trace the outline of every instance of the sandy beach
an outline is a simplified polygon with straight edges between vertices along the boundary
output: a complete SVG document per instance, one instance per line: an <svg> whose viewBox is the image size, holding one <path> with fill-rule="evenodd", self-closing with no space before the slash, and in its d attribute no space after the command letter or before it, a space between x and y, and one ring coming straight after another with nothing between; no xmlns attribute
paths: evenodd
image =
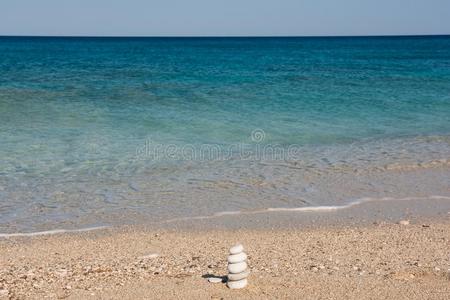
<svg viewBox="0 0 450 300"><path fill-rule="evenodd" d="M450 292L450 222L446 219L438 221L413 221L409 224L387 223L382 222L361 226L330 226L317 228L246 230L151 230L133 227L31 237L19 237L0 240L0 299L219 299L394 299L449 299ZM226 259L228 248L240 241L248 252L251 271L248 287L242 290L229 290L224 283L208 283L207 276L226 276Z"/></svg>

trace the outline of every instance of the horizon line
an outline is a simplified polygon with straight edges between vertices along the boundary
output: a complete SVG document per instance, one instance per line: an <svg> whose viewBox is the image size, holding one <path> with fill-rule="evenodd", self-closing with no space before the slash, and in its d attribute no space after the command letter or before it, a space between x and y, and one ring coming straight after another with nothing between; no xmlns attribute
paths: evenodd
<svg viewBox="0 0 450 300"><path fill-rule="evenodd" d="M0 38L39 38L347 38L354 37L352 38L365 37L441 37L450 36L449 32L444 34L394 34L354 35L215 35L217 36L211 35L6 35L0 34Z"/></svg>

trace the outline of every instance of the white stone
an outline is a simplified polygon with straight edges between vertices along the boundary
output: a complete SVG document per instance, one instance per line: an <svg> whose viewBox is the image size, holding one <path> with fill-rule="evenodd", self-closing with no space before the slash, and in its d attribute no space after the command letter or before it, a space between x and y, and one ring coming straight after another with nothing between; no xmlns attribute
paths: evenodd
<svg viewBox="0 0 450 300"><path fill-rule="evenodd" d="M402 220L398 223L401 225L409 225L410 223L410 221L408 220Z"/></svg>
<svg viewBox="0 0 450 300"><path fill-rule="evenodd" d="M227 286L231 289L240 289L246 287L248 283L247 279L241 279L243 280L233 281L229 281L227 282Z"/></svg>
<svg viewBox="0 0 450 300"><path fill-rule="evenodd" d="M247 259L247 255L243 252L242 252L238 254L230 255L228 257L228 263L237 263L245 261Z"/></svg>
<svg viewBox="0 0 450 300"><path fill-rule="evenodd" d="M249 269L246 269L246 270L240 273L235 274L231 274L231 273L227 275L229 281L236 281L244 279L248 277L250 273Z"/></svg>
<svg viewBox="0 0 450 300"><path fill-rule="evenodd" d="M246 270L247 268L247 263L245 262L239 262L241 263L228 264L228 269L229 273L235 274L240 273Z"/></svg>
<svg viewBox="0 0 450 300"><path fill-rule="evenodd" d="M147 255L141 256L139 256L138 259L143 259L141 260L148 259L153 259L158 257L160 255L156 253L152 253Z"/></svg>
<svg viewBox="0 0 450 300"><path fill-rule="evenodd" d="M60 277L66 277L68 275L68 271L65 269L61 269L57 271L56 270L55 274Z"/></svg>
<svg viewBox="0 0 450 300"><path fill-rule="evenodd" d="M224 280L220 277L209 277L208 280L209 282L214 283L220 283Z"/></svg>
<svg viewBox="0 0 450 300"><path fill-rule="evenodd" d="M243 244L238 244L229 249L231 255L236 254L237 254L241 253L244 249L242 245Z"/></svg>

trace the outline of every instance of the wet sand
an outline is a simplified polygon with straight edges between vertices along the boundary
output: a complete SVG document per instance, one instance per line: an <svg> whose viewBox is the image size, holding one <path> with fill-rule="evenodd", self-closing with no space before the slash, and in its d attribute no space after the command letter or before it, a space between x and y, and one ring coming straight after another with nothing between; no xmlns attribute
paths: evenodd
<svg viewBox="0 0 450 300"><path fill-rule="evenodd" d="M408 226L388 221L355 226L349 225L263 229L193 229L188 230L164 229L146 229L136 227L105 229L89 232L0 239L0 299L232 299L435 299L448 299L450 295L450 222L448 216L440 219L412 219ZM242 290L230 290L222 283L209 283L205 277L226 275L226 260L228 248L237 242L241 242L246 247L252 272L249 279L249 286Z"/></svg>

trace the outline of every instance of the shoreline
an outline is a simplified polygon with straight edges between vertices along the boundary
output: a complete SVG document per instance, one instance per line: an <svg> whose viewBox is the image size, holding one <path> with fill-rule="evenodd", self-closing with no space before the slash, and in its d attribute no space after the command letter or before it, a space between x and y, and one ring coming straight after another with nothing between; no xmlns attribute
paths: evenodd
<svg viewBox="0 0 450 300"><path fill-rule="evenodd" d="M256 299L283 298L292 299L341 298L360 299L373 298L422 299L444 299L450 297L450 219L418 219L406 225L389 222L361 225L342 225L301 228L247 229L147 229L135 226L41 236L0 239L0 299L99 299L176 299L181 298L218 299ZM243 243L249 256L251 271L248 288L236 291L229 290L224 284L208 283L206 276L226 276L226 258L228 248L238 242Z"/></svg>
<svg viewBox="0 0 450 300"><path fill-rule="evenodd" d="M115 230L128 227L140 228L144 230L168 230L175 229L179 230L200 229L231 230L245 228L254 230L263 229L301 229L317 226L324 227L355 226L386 222L395 223L401 220L430 220L434 223L450 219L450 196L432 196L395 198L391 197L369 198L362 198L345 205L338 206L290 207L270 208L251 211L227 211L205 216L181 217L154 222L148 221L142 223L140 219L136 223L110 224L99 223L80 227L71 227L58 226L23 232L0 232L0 240L18 237L29 237L95 231L105 229Z"/></svg>
<svg viewBox="0 0 450 300"><path fill-rule="evenodd" d="M449 159L427 160L415 163L364 163L380 150L369 152L364 148L355 154L362 162L352 164L338 163L345 158L344 151L334 159L323 150L319 156L328 158L311 169L306 162L298 161L279 163L237 161L212 162L206 165L185 163L167 170L163 168L147 169L153 173L151 179L137 175L125 178L117 175L109 180L100 175L99 181L76 175L74 180L63 184L50 178L44 180L31 176L24 180L9 181L7 176L0 178L0 197L4 202L1 208L0 234L53 230L60 228L68 230L98 226L117 226L132 224L175 222L213 218L229 214L264 214L268 211L309 210L323 211L328 210L352 210L352 206L362 206L367 202L387 202L405 199L444 197L450 199L450 192L446 178L450 177ZM448 142L439 140L438 146L446 148L438 153L448 153ZM418 146L425 147L426 143L419 142ZM409 143L406 147L412 147L417 144ZM69 172L67 176L75 176Z"/></svg>

